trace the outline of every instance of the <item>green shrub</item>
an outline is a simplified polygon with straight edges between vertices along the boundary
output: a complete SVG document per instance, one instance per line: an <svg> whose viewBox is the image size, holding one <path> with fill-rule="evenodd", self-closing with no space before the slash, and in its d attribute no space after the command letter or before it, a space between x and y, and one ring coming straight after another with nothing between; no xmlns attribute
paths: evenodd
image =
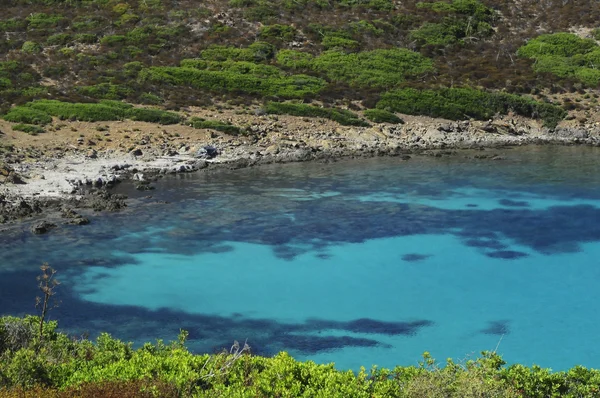
<svg viewBox="0 0 600 398"><path fill-rule="evenodd" d="M106 99L115 100L122 99L133 93L133 90L127 87L121 85L117 85L110 83L100 83L100 84L89 86L77 86L76 91L83 95L98 99Z"/></svg>
<svg viewBox="0 0 600 398"><path fill-rule="evenodd" d="M588 86L595 87L600 83L600 74L597 69L600 61L600 48L593 39L583 39L574 34L568 33L557 33L553 34L543 35L531 40L525 45L519 48L517 54L522 57L531 58L535 60L533 67L536 72L541 73L550 73L562 78L576 78Z"/></svg>
<svg viewBox="0 0 600 398"><path fill-rule="evenodd" d="M485 5L478 0L454 0L450 3L441 1L431 3L427 2L416 3L418 8L430 9L436 12L448 15L440 22L427 22L417 29L411 32L411 36L419 45L446 46L458 43L463 43L464 38L479 39L486 38L492 35L494 31L491 25L496 18L496 14L494 10Z"/></svg>
<svg viewBox="0 0 600 398"><path fill-rule="evenodd" d="M200 56L203 60L216 61L225 61L229 60L234 61L238 61L259 62L273 58L275 51L275 47L269 43L263 42L256 42L246 48L239 48L227 46L213 46L201 52Z"/></svg>
<svg viewBox="0 0 600 398"><path fill-rule="evenodd" d="M493 93L467 88L444 88L436 90L418 90L410 88L393 90L383 94L376 108L390 111L414 115L423 115L458 120L473 118L483 120L491 118L498 114L506 114L510 111L523 116L542 119L548 127L555 127L566 115L566 111L560 107L547 103L538 102L515 95L503 93Z"/></svg>
<svg viewBox="0 0 600 398"><path fill-rule="evenodd" d="M42 51L42 47L37 43L32 41L27 41L25 42L24 42L21 48L21 52L22 51L29 54L39 53Z"/></svg>
<svg viewBox="0 0 600 398"><path fill-rule="evenodd" d="M163 98L157 95L150 93L143 93L138 96L140 103L154 105L158 105L164 102Z"/></svg>
<svg viewBox="0 0 600 398"><path fill-rule="evenodd" d="M126 113L126 117L132 120L140 121L163 124L164 125L168 125L180 123L182 120L181 116L175 113L156 109L140 108L132 108Z"/></svg>
<svg viewBox="0 0 600 398"><path fill-rule="evenodd" d="M144 108L134 108L132 105L117 101L104 100L97 103L71 103L54 100L38 100L26 104L22 106L13 107L4 117L7 121L32 124L46 124L51 122L51 116L55 116L62 120L74 120L94 122L103 121L110 121L127 119L164 124L174 124L179 123L182 119L178 114L161 110Z"/></svg>
<svg viewBox="0 0 600 398"><path fill-rule="evenodd" d="M293 69L307 69L311 68L314 57L311 53L304 52L293 50L282 50L276 53L276 59L277 63L285 67Z"/></svg>
<svg viewBox="0 0 600 398"><path fill-rule="evenodd" d="M31 135L35 135L40 134L45 132L45 130L39 126L35 125L25 124L20 123L15 125L14 126L13 124L12 129L16 131L21 131Z"/></svg>
<svg viewBox="0 0 600 398"><path fill-rule="evenodd" d="M60 34L55 34L48 37L46 41L47 46L48 45L64 45L69 44L73 40L72 36L66 33L58 33Z"/></svg>
<svg viewBox="0 0 600 398"><path fill-rule="evenodd" d="M98 41L98 37L94 34L84 33L80 33L82 34L77 34L74 36L74 40L79 43L86 44L93 44L97 42Z"/></svg>
<svg viewBox="0 0 600 398"><path fill-rule="evenodd" d="M341 36L337 35L325 35L322 40L321 43L325 49L329 50L336 49L341 49L354 50L358 49L360 45L359 45L358 41Z"/></svg>
<svg viewBox="0 0 600 398"><path fill-rule="evenodd" d="M109 36L104 36L100 41L100 43L107 46L112 47L124 44L127 40L127 37L123 35L107 35Z"/></svg>
<svg viewBox="0 0 600 398"><path fill-rule="evenodd" d="M46 112L35 109L28 107L22 106L14 107L2 117L7 121L17 123L31 124L44 125L52 122L52 117L48 114Z"/></svg>
<svg viewBox="0 0 600 398"><path fill-rule="evenodd" d="M188 61L181 62L186 67L154 67L143 69L139 74L140 81L177 86L188 86L198 89L203 89L214 92L235 92L266 96L280 96L286 98L299 98L316 94L325 87L326 83L321 79L315 77L303 75L286 75L280 70L272 66L261 65L245 62L210 62L202 65L208 68L204 70L188 67Z"/></svg>
<svg viewBox="0 0 600 398"><path fill-rule="evenodd" d="M432 72L434 69L432 60L425 57L418 53L405 49L391 49L389 50L378 50L348 54L337 51L328 51L315 58L311 65L314 70L325 73L333 82L345 82L353 86L362 87L375 87L379 88L395 86L409 78Z"/></svg>
<svg viewBox="0 0 600 398"><path fill-rule="evenodd" d="M9 32L20 31L24 30L27 26L27 21L22 19L16 18L10 18L12 19L1 20L0 23L0 32Z"/></svg>
<svg viewBox="0 0 600 398"><path fill-rule="evenodd" d="M189 125L197 129L211 129L224 132L231 135L239 135L244 133L244 130L239 127L235 126L231 124L216 120L206 120L202 118L192 117L188 122Z"/></svg>
<svg viewBox="0 0 600 398"><path fill-rule="evenodd" d="M363 112L364 116L369 120L375 123L388 123L397 124L404 123L404 121L393 113L382 109L368 109Z"/></svg>
<svg viewBox="0 0 600 398"><path fill-rule="evenodd" d="M259 29L259 37L264 40L272 39L284 41L288 42L293 40L297 32L296 28L289 25L276 24L263 26Z"/></svg>
<svg viewBox="0 0 600 398"><path fill-rule="evenodd" d="M299 362L284 351L268 358L248 354L245 348L234 345L231 351L209 355L194 355L185 348L186 332L181 332L177 340L167 344L160 340L134 349L131 344L102 333L94 342L86 339L73 340L63 333L56 332L56 322L47 322L42 341L37 336L38 317L0 317L0 395L8 397L88 397L113 396L123 397L182 396L221 397L315 397L390 398L429 397L464 398L487 397L507 398L526 397L534 398L557 397L596 398L600 389L600 371L577 366L565 371L553 372L535 365L528 367L518 364L507 366L505 361L495 352L482 352L479 357L458 363L450 359L440 365L426 352L418 366L398 366L391 370L374 366L368 371L362 368L356 372L336 369L334 364L317 364L312 361Z"/></svg>
<svg viewBox="0 0 600 398"><path fill-rule="evenodd" d="M594 40L588 39L583 39L576 35L571 33L556 33L554 34L541 35L534 39L529 40L527 44L518 49L518 55L523 57L534 58L542 56L571 57L580 54L585 54L598 48Z"/></svg>
<svg viewBox="0 0 600 398"><path fill-rule="evenodd" d="M60 15L50 15L43 13L34 13L25 18L28 22L30 28L37 29L51 28L56 26L66 18Z"/></svg>
<svg viewBox="0 0 600 398"><path fill-rule="evenodd" d="M295 116L312 117L320 117L330 119L343 125L362 126L366 126L370 125L351 111L333 108L323 108L305 104L295 103L270 102L266 104L265 111L270 114L286 114Z"/></svg>
<svg viewBox="0 0 600 398"><path fill-rule="evenodd" d="M5 77L0 77L0 90L4 90L12 87L12 82L9 78Z"/></svg>

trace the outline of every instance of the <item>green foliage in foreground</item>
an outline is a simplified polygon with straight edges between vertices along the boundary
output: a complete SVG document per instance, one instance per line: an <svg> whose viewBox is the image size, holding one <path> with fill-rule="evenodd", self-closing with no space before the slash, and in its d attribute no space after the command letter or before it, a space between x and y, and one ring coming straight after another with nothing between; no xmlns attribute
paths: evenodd
<svg viewBox="0 0 600 398"><path fill-rule="evenodd" d="M271 114L286 114L295 116L312 117L320 117L330 119L343 125L362 126L367 126L370 124L359 118L359 116L352 112L347 110L332 108L323 108L306 104L294 103L286 103L270 102L266 104L265 111Z"/></svg>
<svg viewBox="0 0 600 398"><path fill-rule="evenodd" d="M128 119L163 124L175 124L182 121L181 116L175 113L156 109L144 108L136 108L131 105L122 102L105 100L98 103L72 103L53 100L37 100L24 105L11 108L9 112L3 116L4 119L11 122L44 125L52 122L52 116L57 117L62 120L74 120L94 122L101 121L110 121Z"/></svg>
<svg viewBox="0 0 600 398"><path fill-rule="evenodd" d="M224 132L231 135L237 135L245 133L243 129L237 126L231 124L216 120L208 120L201 118L196 117L192 117L188 122L188 124L197 129L211 129Z"/></svg>
<svg viewBox="0 0 600 398"><path fill-rule="evenodd" d="M383 123L402 124L405 122L393 113L382 109L368 109L363 112L365 117L369 120L375 123Z"/></svg>
<svg viewBox="0 0 600 398"><path fill-rule="evenodd" d="M505 93L493 93L467 88L446 88L435 90L420 90L408 88L404 89L393 90L383 94L376 107L390 111L414 115L424 115L445 118L453 120L460 120L472 118L482 120L492 118L496 114L507 114L511 111L519 115L543 120L546 126L553 127L566 116L566 111L560 107L547 103L538 102L527 98Z"/></svg>
<svg viewBox="0 0 600 398"><path fill-rule="evenodd" d="M518 56L535 59L533 67L536 72L540 73L544 72L551 73L563 78L576 78L588 86L597 87L600 83L600 47L593 39L583 39L573 33L557 33L539 36L518 49Z"/></svg>
<svg viewBox="0 0 600 398"><path fill-rule="evenodd" d="M336 370L333 364L320 365L310 361L300 363L284 352L271 358L249 355L243 348L212 355L194 355L185 348L186 332L181 332L178 340L167 344L160 340L153 344L147 343L138 349L107 334L102 334L93 342L86 339L75 339L56 331L56 322L45 322L42 339L39 338L39 317L28 316L24 318L0 317L0 397L53 396L77 397L88 396L105 396L108 386L119 386L120 394L110 396L153 396L147 393L154 391L156 395L178 397L344 397L370 398L379 397L522 397L534 398L557 397L596 397L600 391L600 371L577 366L567 371L555 372L535 366L512 365L507 367L501 357L492 352L484 352L480 358L458 364L449 359L442 368L425 352L423 362L416 366L398 367L391 369L373 367L369 372L362 368L358 373Z"/></svg>

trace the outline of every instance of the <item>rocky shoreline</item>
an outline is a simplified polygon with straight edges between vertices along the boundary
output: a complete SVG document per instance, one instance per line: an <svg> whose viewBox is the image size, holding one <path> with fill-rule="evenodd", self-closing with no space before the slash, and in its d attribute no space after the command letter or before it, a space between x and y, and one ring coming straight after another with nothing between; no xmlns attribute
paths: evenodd
<svg viewBox="0 0 600 398"><path fill-rule="evenodd" d="M367 128L349 128L329 125L294 131L272 128L273 120L252 126L251 134L245 137L209 136L208 140L157 146L148 145L125 152L111 149L101 150L92 149L55 153L26 162L15 160L14 156L5 156L0 162L0 224L8 223L46 214L54 214L54 221L41 221L31 227L32 233L45 233L57 225L56 219L65 224L85 225L90 221L79 213L80 209L91 209L95 211L116 211L126 206L126 198L110 192L110 188L121 181L132 180L140 191L153 189L151 182L163 175L223 168L234 169L264 164L297 162L314 160L331 161L342 158L384 156L402 156L407 160L414 154L437 156L452 155L463 149L487 149L511 146L534 145L581 145L600 146L600 126L595 125L559 127L553 130L543 128L533 122L514 118L483 122L464 121L460 122L445 122L413 119L405 124L392 125L382 124ZM500 159L491 151L482 151L476 158Z"/></svg>

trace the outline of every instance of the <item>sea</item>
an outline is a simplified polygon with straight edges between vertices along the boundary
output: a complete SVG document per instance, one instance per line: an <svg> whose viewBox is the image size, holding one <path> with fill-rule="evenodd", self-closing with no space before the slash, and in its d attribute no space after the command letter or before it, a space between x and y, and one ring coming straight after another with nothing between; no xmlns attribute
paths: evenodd
<svg viewBox="0 0 600 398"><path fill-rule="evenodd" d="M497 351L507 362L564 370L576 365L600 368L600 191L600 147L535 146L458 152L450 156L414 156L408 160L392 157L268 165L236 170L217 170L167 176L154 183L152 191L137 191L131 183L121 183L114 191L129 195L128 208L115 213L89 213L91 224L84 226L63 225L42 236L30 233L30 221L8 227L0 233L0 315L35 314L38 269L45 261L56 270L57 287L49 318L58 321L60 329L74 336L95 338L103 331L137 346L158 339L175 340L181 328L189 332L188 347L192 352L212 353L231 348L235 341L248 344L254 354L270 356L285 350L299 360L332 363L340 370L418 364L425 350L442 363L449 357L459 362L477 358L484 351Z"/></svg>

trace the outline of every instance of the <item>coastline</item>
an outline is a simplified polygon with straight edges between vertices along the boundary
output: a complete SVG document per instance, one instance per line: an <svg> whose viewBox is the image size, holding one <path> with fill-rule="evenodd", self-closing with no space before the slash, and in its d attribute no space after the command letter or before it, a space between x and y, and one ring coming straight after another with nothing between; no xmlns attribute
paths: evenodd
<svg viewBox="0 0 600 398"><path fill-rule="evenodd" d="M408 161L413 154L432 156L449 156L466 149L483 150L474 158L497 160L502 158L484 150L511 146L538 145L577 145L600 146L600 126L595 124L583 125L569 125L565 122L553 130L541 127L536 121L511 117L483 122L477 121L454 122L428 118L406 116L406 124L376 124L370 127L343 127L329 121L290 117L258 118L259 122L251 125L251 135L234 137L210 132L201 134L196 130L180 140L163 141L161 145L153 144L152 139L144 135L143 145L127 145L128 149L106 147L97 149L84 146L69 145L25 161L3 154L0 158L0 225L9 224L34 217L53 213L54 221L62 219L63 223L82 225L90 221L78 213L79 209L92 209L96 211L116 211L126 206L125 196L110 193L110 188L123 181L132 180L141 191L153 189L151 183L163 175L211 170L222 168L235 169L264 164L312 161L333 161L344 158L387 156L399 156ZM31 228L33 233L45 233L57 225L44 221ZM219 153L213 157L201 156L205 146L216 148Z"/></svg>

